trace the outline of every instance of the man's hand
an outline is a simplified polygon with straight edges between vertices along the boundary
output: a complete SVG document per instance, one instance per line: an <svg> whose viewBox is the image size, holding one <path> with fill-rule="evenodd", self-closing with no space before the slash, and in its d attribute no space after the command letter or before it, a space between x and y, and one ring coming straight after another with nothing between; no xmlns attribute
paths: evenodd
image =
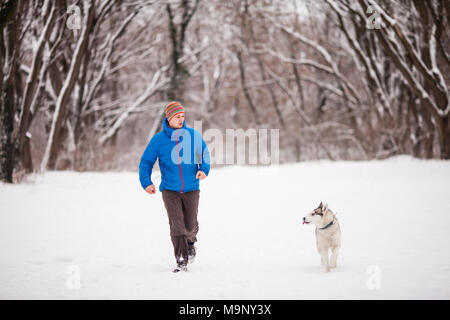
<svg viewBox="0 0 450 320"><path fill-rule="evenodd" d="M201 171L198 171L196 175L196 179L198 179L202 180L207 177L205 173Z"/></svg>
<svg viewBox="0 0 450 320"><path fill-rule="evenodd" d="M145 190L146 192L150 194L154 194L156 193L156 189L154 185L152 184L153 185L149 185Z"/></svg>

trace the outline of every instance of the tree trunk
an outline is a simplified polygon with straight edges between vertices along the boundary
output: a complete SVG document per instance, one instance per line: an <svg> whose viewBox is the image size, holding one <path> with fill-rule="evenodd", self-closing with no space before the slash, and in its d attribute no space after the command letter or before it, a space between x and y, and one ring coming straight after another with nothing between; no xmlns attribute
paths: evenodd
<svg viewBox="0 0 450 320"><path fill-rule="evenodd" d="M1 133L2 137L1 150L1 179L6 182L13 183L13 174L15 163L15 146L13 137L14 121L14 116L16 108L16 101L15 92L13 87L12 80L9 76L5 81L4 90L2 93L3 97L2 116L2 128Z"/></svg>
<svg viewBox="0 0 450 320"><path fill-rule="evenodd" d="M14 122L15 114L18 109L17 85L18 83L16 77L19 77L18 71L18 56L20 44L19 39L20 16L16 13L21 13L23 6L23 2L19 1L8 1L0 6L0 17L2 18L0 24L0 83L0 120L0 136L1 140L0 147L0 162L1 166L0 175L1 180L9 183L13 183L13 174L16 161L16 148L14 136ZM6 32L2 29L7 28ZM4 70L7 73L3 74Z"/></svg>
<svg viewBox="0 0 450 320"><path fill-rule="evenodd" d="M261 124L256 108L249 91L246 82L245 69L242 57L241 51L237 51L237 56L239 63L240 77L242 89L249 105L254 116L257 126L260 126Z"/></svg>
<svg viewBox="0 0 450 320"><path fill-rule="evenodd" d="M449 160L450 158L450 120L448 115L444 117L443 117L439 123L440 128L442 129L438 131L443 133L439 136L440 147L441 151L440 154L440 158L444 160Z"/></svg>
<svg viewBox="0 0 450 320"><path fill-rule="evenodd" d="M167 98L170 100L181 100L184 92L184 86L186 81L189 76L188 72L185 66L179 61L183 54L186 30L192 18L198 7L199 0L195 0L195 3L192 9L189 8L189 0L182 0L181 5L183 9L181 23L177 26L175 23L175 18L170 3L166 4L166 9L169 19L169 29L170 39L172 43L172 51L171 55L172 65L171 73L170 77L171 79L167 93Z"/></svg>
<svg viewBox="0 0 450 320"><path fill-rule="evenodd" d="M30 173L33 172L33 163L31 151L31 139L27 136L25 140L23 143L22 149L20 153L21 162L24 169L26 173Z"/></svg>

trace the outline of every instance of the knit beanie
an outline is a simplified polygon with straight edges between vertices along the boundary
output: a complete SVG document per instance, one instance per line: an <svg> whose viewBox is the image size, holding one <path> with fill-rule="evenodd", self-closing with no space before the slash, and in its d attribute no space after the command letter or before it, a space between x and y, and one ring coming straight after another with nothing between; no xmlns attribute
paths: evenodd
<svg viewBox="0 0 450 320"><path fill-rule="evenodd" d="M182 105L178 102L177 101L173 101L166 105L166 109L165 112L167 120L170 122L171 119L178 114L183 113L184 113L184 109Z"/></svg>

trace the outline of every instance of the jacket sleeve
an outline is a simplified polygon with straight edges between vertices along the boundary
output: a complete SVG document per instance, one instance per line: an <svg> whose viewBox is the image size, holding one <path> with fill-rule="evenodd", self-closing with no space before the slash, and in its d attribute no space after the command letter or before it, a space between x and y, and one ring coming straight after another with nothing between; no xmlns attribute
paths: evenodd
<svg viewBox="0 0 450 320"><path fill-rule="evenodd" d="M208 148L206 144L202 138L202 161L201 161L199 170L203 172L208 176L210 169L210 156Z"/></svg>
<svg viewBox="0 0 450 320"><path fill-rule="evenodd" d="M157 159L158 151L158 146L156 136L154 136L149 143L146 148L141 158L139 166L139 178L141 185L144 190L149 186L153 184L151 180L152 169Z"/></svg>

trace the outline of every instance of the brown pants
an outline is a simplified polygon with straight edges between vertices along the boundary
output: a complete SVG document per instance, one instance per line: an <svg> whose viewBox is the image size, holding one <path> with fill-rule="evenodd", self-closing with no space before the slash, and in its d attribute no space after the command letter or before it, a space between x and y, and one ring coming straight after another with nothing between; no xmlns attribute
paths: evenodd
<svg viewBox="0 0 450 320"><path fill-rule="evenodd" d="M184 193L168 190L162 190L162 197L168 214L170 229L170 234L174 249L174 253L178 262L182 257L186 262L188 259L188 242L192 243L197 241L196 237L199 229L197 219L198 213L199 197L200 191L198 190Z"/></svg>

